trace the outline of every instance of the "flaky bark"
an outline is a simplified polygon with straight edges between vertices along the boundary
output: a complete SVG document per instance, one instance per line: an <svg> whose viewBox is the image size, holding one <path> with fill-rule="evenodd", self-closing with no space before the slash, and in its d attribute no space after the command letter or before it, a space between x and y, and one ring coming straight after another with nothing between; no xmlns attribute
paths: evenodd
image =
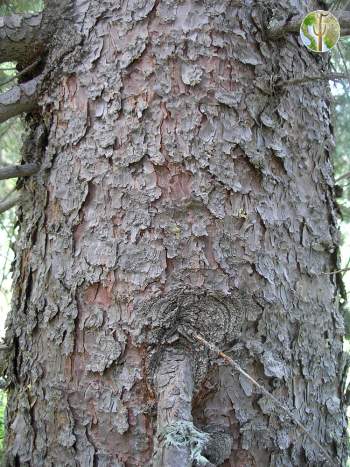
<svg viewBox="0 0 350 467"><path fill-rule="evenodd" d="M7 421L7 466L80 465L90 467L171 466L180 454L185 465L195 461L228 467L327 465L322 451L265 395L197 344L185 341L179 329L192 329L227 353L262 386L266 387L307 429L338 465L345 460L345 411L341 385L343 320L337 307L336 275L322 274L337 268L338 236L330 155L333 146L327 82L317 81L301 86L266 86L276 74L283 82L307 74L313 77L327 71L327 61L301 47L293 36L278 44L268 40L257 2L199 2L195 0L95 1L76 2L72 17L82 40L70 49L57 40L48 58L64 56L59 71L46 77L46 90L41 97L43 136L36 148L40 171L34 178L21 180L26 196L19 211L20 229L16 247L13 302L6 339L9 350L7 380L10 386ZM271 10L304 13L309 5L302 1L270 0Z"/></svg>
<svg viewBox="0 0 350 467"><path fill-rule="evenodd" d="M47 24L45 24L46 28L44 28L43 17L42 13L30 15L21 15L17 14L6 17L0 17L0 62L15 61L28 64L36 57L43 53L49 37L49 32L47 29Z"/></svg>

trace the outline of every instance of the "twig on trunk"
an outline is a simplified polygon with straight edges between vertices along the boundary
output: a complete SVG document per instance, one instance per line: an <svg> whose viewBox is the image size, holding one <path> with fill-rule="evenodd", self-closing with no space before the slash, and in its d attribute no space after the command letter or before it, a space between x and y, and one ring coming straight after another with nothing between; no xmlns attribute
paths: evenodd
<svg viewBox="0 0 350 467"><path fill-rule="evenodd" d="M330 463L332 465L337 467L341 464L336 464L325 449L313 436L299 420L293 415L291 411L252 377L244 370L241 367L237 362L223 352L216 346L194 332L182 329L177 331L188 340L194 339L202 344L211 351L224 359L225 362L231 366L250 381L255 386L265 395L273 401L277 407L279 407L318 448Z"/></svg>
<svg viewBox="0 0 350 467"><path fill-rule="evenodd" d="M339 80L349 79L349 77L347 73L324 73L324 74L313 76L304 76L300 78L295 78L286 80L282 80L276 83L275 87L281 87L293 85L299 85L308 83L313 81L326 80L330 80L334 81Z"/></svg>
<svg viewBox="0 0 350 467"><path fill-rule="evenodd" d="M0 82L0 86L3 86L21 77L32 70L33 69L41 62L41 59L39 59L37 60L22 70L13 76L2 82Z"/></svg>
<svg viewBox="0 0 350 467"><path fill-rule="evenodd" d="M328 272L324 272L321 274L328 275L329 275L341 273L350 271L350 268L346 268L342 269Z"/></svg>

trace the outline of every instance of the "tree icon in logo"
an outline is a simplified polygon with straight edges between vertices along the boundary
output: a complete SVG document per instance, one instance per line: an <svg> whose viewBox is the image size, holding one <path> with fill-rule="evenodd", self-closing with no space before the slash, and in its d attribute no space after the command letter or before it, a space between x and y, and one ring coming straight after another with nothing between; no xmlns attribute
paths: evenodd
<svg viewBox="0 0 350 467"><path fill-rule="evenodd" d="M304 18L300 28L300 34L303 44L310 50L316 52L326 52L333 48L339 40L340 34L340 26L338 21L334 15L327 11L318 10L309 13Z"/></svg>

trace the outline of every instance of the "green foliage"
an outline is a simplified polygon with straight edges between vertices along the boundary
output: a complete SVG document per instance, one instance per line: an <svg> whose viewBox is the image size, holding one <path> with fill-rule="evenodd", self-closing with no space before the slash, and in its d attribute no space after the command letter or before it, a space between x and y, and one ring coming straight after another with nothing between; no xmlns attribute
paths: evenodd
<svg viewBox="0 0 350 467"><path fill-rule="evenodd" d="M328 37L326 36L323 40L328 49L331 49L333 46L334 45L332 40Z"/></svg>
<svg viewBox="0 0 350 467"><path fill-rule="evenodd" d="M9 15L13 13L22 13L26 12L31 13L42 11L44 6L44 1L42 0L0 0L0 15Z"/></svg>
<svg viewBox="0 0 350 467"><path fill-rule="evenodd" d="M304 30L304 26L308 26L313 25L316 23L316 19L314 15L307 15L303 22L303 32ZM305 29L306 34L307 33L307 29Z"/></svg>

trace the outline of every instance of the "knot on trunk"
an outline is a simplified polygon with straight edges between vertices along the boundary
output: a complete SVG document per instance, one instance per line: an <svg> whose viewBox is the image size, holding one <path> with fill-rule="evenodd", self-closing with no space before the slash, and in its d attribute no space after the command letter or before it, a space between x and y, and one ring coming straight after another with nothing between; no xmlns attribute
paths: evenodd
<svg viewBox="0 0 350 467"><path fill-rule="evenodd" d="M181 347L192 356L192 367L195 389L199 388L208 371L209 365L208 354L194 345L190 345L181 335L181 330L191 330L196 332L213 343L220 344L220 347L229 346L242 334L245 324L251 321L256 321L262 310L255 300L247 292L238 290L227 294L216 291L193 288L188 289L176 289L161 297L157 297L141 304L136 311L137 320L134 334L136 343L147 347L146 367L148 371L149 383L153 386L153 377L155 373L155 369L163 358L164 351L170 347Z"/></svg>

